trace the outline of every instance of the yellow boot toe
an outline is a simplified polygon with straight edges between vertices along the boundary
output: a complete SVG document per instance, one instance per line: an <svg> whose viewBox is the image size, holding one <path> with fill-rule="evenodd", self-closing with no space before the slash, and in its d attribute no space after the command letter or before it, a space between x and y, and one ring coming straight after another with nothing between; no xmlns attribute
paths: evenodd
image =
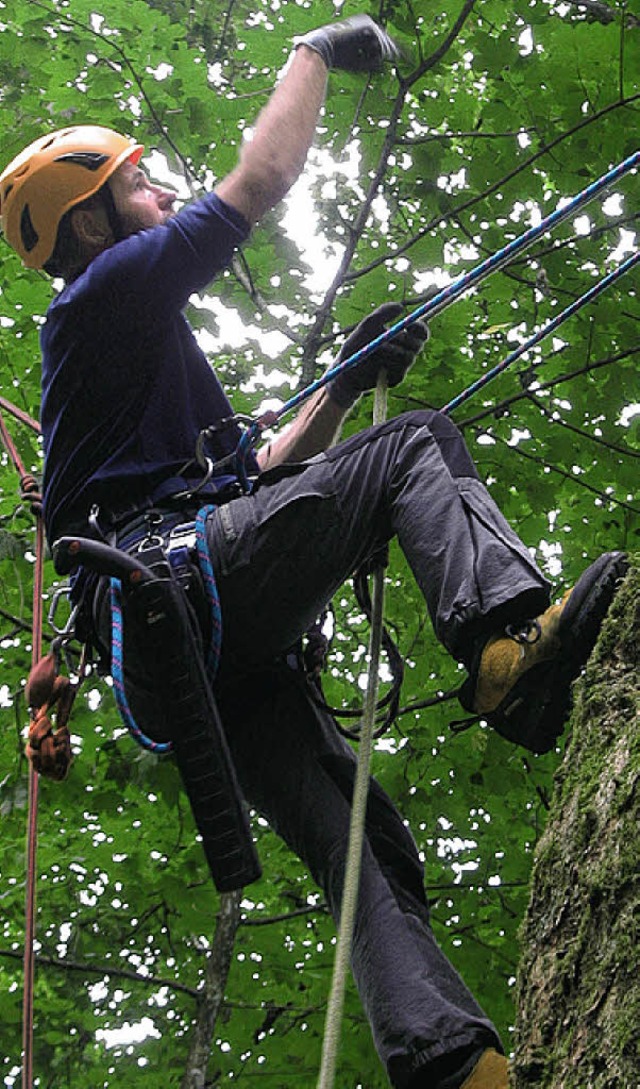
<svg viewBox="0 0 640 1089"><path fill-rule="evenodd" d="M462 1085L461 1089L508 1089L508 1064L506 1058L493 1049L486 1049L480 1059L469 1076Z"/></svg>

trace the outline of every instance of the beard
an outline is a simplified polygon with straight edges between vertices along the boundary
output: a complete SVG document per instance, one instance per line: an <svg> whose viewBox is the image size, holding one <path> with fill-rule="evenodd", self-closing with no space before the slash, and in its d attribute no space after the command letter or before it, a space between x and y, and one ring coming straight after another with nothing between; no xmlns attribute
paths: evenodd
<svg viewBox="0 0 640 1089"><path fill-rule="evenodd" d="M155 227L163 225L176 214L173 208L162 210L150 208L132 212L118 212L120 223L120 237L125 238Z"/></svg>

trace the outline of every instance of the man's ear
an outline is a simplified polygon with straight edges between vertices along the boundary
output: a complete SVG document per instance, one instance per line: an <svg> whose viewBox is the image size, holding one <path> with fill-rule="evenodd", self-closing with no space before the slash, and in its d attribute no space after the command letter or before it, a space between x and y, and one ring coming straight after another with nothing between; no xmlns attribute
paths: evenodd
<svg viewBox="0 0 640 1089"><path fill-rule="evenodd" d="M113 242L113 234L107 216L102 208L88 209L79 208L71 210L71 223L72 229L80 245L91 250L100 250Z"/></svg>

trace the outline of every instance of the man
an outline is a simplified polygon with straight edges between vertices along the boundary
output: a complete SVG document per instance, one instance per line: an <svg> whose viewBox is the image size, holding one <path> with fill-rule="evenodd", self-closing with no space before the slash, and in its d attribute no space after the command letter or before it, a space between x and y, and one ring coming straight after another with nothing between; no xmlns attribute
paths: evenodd
<svg viewBox="0 0 640 1089"><path fill-rule="evenodd" d="M181 313L189 297L223 269L259 218L282 198L302 170L323 101L328 68L373 69L394 56L393 43L365 16L314 31L299 41L289 69L263 111L234 171L209 195L173 215L173 194L151 183L138 165L143 148L108 130L75 126L36 141L0 176L0 206L5 234L26 264L65 278L65 288L52 302L42 334L43 365L44 505L48 538L87 531L88 518L131 550L150 532L163 535L207 501L216 504L207 521L208 551L217 581L223 617L222 653L214 689L243 793L308 865L336 916L340 906L354 770L353 751L339 738L330 716L311 705L303 678L285 663L288 652L347 576L396 534L416 576L440 641L470 671L460 699L512 739L540 752L552 746L570 706L570 684L589 654L625 563L615 552L596 560L562 604L549 606L549 586L486 492L454 424L435 412L412 412L330 447L347 411L384 368L392 385L400 381L428 334L420 323L312 396L287 431L260 450L248 468L257 478L250 494L239 495L228 463L239 438L231 407ZM431 932L419 858L412 838L385 793L372 781L352 966L380 1057L396 1089L507 1089L507 1065L497 1033L436 945ZM381 308L363 322L342 351L348 353L378 334L395 309ZM194 454L199 435L213 424L207 452L217 467L205 484Z"/></svg>

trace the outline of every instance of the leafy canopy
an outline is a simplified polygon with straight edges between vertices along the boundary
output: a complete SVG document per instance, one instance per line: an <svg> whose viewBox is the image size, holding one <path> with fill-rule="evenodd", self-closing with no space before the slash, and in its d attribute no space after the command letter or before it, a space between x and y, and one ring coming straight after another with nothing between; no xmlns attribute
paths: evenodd
<svg viewBox="0 0 640 1089"><path fill-rule="evenodd" d="M436 6L389 0L384 15L406 52L398 72L370 80L332 73L326 107L305 180L255 232L237 265L190 309L190 317L240 412L250 412L320 372L347 331L372 306L393 297L413 308L428 289L474 265L635 150L639 101L639 23L618 0L599 4L442 0ZM143 1087L181 1085L218 906L173 766L137 750L120 728L109 686L91 681L79 699L73 722L76 762L66 784L42 782L38 870L35 1072L40 1086ZM287 0L112 0L102 7L86 0L0 0L0 153L2 166L30 140L67 122L97 122L135 135L154 151L152 169L177 175L183 193L199 193L233 167L243 135L265 103L297 33L358 9L357 5ZM533 850L543 822L556 757L528 758L483 728L451 732L458 705L445 701L422 707L459 683L459 673L433 639L422 602L398 551L392 551L386 614L408 661L401 717L375 753L375 772L409 821L424 856L437 936L509 1043L517 941ZM638 547L637 277L628 276L455 414L481 471L506 516L562 590L602 549ZM307 873L256 816L253 823L266 875L247 894L209 1064L209 1085L259 1080L264 1089L315 1085L332 957L333 926ZM635 247L637 175L633 175L434 320L429 348L391 400L391 411L445 404ZM0 1018L4 1085L16 1085L20 1065L26 768L22 751L27 715L22 692L30 661L33 522L6 456L0 465L0 770ZM4 243L0 246L0 393L34 417L40 397L38 333L53 289L46 277L26 271ZM331 702L356 703L365 666L366 625L347 588L336 604L336 632L326 687ZM385 1085L357 996L349 993L338 1077L341 1087ZM36 434L7 417L26 468L39 473L42 458ZM366 427L371 405L363 402L348 427ZM56 581L47 563L45 606Z"/></svg>

